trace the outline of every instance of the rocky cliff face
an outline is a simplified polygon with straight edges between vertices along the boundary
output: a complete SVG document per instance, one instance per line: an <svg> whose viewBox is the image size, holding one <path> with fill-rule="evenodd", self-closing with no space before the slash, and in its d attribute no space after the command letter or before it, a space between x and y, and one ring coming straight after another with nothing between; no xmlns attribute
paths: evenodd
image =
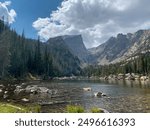
<svg viewBox="0 0 150 130"><path fill-rule="evenodd" d="M80 61L84 63L87 62L88 58L88 52L83 42L82 36L80 35L70 35L72 36L67 35L66 36L62 36L62 38L67 46L69 47L71 52L80 59Z"/></svg>
<svg viewBox="0 0 150 130"><path fill-rule="evenodd" d="M57 71L66 76L75 75L80 75L81 70L80 67L80 61L77 56L76 56L71 52L69 47L68 47L64 41L61 36L59 37L51 38L47 41L48 47L49 52L50 52L53 59L53 66L55 67L56 71L57 73Z"/></svg>
<svg viewBox="0 0 150 130"><path fill-rule="evenodd" d="M117 37L112 37L106 42L99 46L95 48L89 49L89 51L94 58L95 65L96 64L103 65L107 64L116 63L125 60L129 59L129 58L134 56L140 53L145 53L149 51L150 51L150 30L140 30L133 34L129 33L127 35L119 34L118 33Z"/></svg>
<svg viewBox="0 0 150 130"><path fill-rule="evenodd" d="M54 38L50 38L49 41L51 43L55 46L59 44L59 46L62 45L68 50L69 50L72 55L76 57L80 60L80 64L82 67L86 65L88 63L89 53L85 46L83 42L82 37L81 35L67 35L63 36L59 36Z"/></svg>
<svg viewBox="0 0 150 130"><path fill-rule="evenodd" d="M145 53L149 51L150 51L150 30L139 30L133 34L129 33L125 35L123 34L118 34L117 37L111 37L109 40L97 47L87 50L83 42L82 37L81 35L68 35L51 38L49 41L55 45L56 43L61 45L63 44L63 47L67 48L72 55L76 57L80 60L80 65L87 64L91 64L104 65L111 64L119 62L130 59L130 58L135 56L141 53Z"/></svg>

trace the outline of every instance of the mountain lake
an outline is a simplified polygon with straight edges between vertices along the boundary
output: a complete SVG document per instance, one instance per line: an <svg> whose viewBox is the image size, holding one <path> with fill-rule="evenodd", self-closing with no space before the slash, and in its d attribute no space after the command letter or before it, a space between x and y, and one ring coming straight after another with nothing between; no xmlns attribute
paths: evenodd
<svg viewBox="0 0 150 130"><path fill-rule="evenodd" d="M62 80L64 81L58 80L50 81L40 81L20 82L16 83L16 82L10 84L5 82L5 83L1 82L0 84L4 84L6 86L4 94L0 94L0 101L3 102L11 102L19 104L40 104L41 106L41 112L46 113L60 113L65 112L66 106L70 104L73 105L80 105L84 107L86 111L86 112L90 112L90 109L94 107L101 108L106 110L111 113L149 113L150 111L150 82L148 81L126 81L128 80L122 81L105 81L93 80L95 81L87 80ZM26 93L20 94L15 94L14 92L17 86L23 87L32 86L36 86L42 88L48 88L53 94L54 95L46 93L35 94L24 94ZM98 92L100 92L105 94L105 96L99 97L94 96ZM84 91L83 88L91 88L91 91ZM28 99L28 102L23 102L22 99ZM5 98L4 96L5 93Z"/></svg>

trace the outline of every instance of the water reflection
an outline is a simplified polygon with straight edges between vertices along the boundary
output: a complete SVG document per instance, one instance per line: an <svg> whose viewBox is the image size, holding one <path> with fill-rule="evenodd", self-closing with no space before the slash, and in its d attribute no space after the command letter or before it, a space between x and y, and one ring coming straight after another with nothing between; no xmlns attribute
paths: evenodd
<svg viewBox="0 0 150 130"><path fill-rule="evenodd" d="M86 105L87 109L88 109L92 106L102 107L106 109L111 112L150 112L150 82L148 81L137 81L121 80L123 81L109 80L111 81L102 82L98 84L92 84L94 90L97 91L102 91L106 93L110 98L97 99L93 99L90 103ZM111 83L111 87L110 85L106 85ZM103 84L107 84L104 86Z"/></svg>
<svg viewBox="0 0 150 130"><path fill-rule="evenodd" d="M102 81L109 84L116 84L121 85L127 87L135 87L146 88L150 88L150 81L146 80L148 81L134 80L135 81L129 80L110 80L106 81Z"/></svg>

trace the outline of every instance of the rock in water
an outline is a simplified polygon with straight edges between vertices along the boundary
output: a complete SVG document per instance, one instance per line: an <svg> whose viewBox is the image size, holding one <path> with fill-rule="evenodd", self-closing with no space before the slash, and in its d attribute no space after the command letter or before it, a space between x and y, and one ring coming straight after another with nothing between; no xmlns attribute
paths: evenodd
<svg viewBox="0 0 150 130"><path fill-rule="evenodd" d="M99 98L102 97L102 93L100 92L96 92L98 93L94 93L94 96Z"/></svg>
<svg viewBox="0 0 150 130"><path fill-rule="evenodd" d="M108 96L104 93L102 93L102 96L104 97Z"/></svg>
<svg viewBox="0 0 150 130"><path fill-rule="evenodd" d="M0 89L0 93L4 92L2 91L4 90Z"/></svg>
<svg viewBox="0 0 150 130"><path fill-rule="evenodd" d="M6 87L2 84L1 83L0 88L4 88Z"/></svg>
<svg viewBox="0 0 150 130"><path fill-rule="evenodd" d="M146 76L142 76L141 75L140 80L145 81L149 78Z"/></svg>
<svg viewBox="0 0 150 130"><path fill-rule="evenodd" d="M24 101L22 102L29 102L29 99L24 98L20 100Z"/></svg>
<svg viewBox="0 0 150 130"><path fill-rule="evenodd" d="M84 91L91 91L93 90L89 87L87 88L83 88Z"/></svg>
<svg viewBox="0 0 150 130"><path fill-rule="evenodd" d="M7 94L8 92L9 91L5 91L4 94Z"/></svg>
<svg viewBox="0 0 150 130"><path fill-rule="evenodd" d="M14 90L15 95L16 94L24 93L25 91L25 89L23 89L19 88L21 89L17 88Z"/></svg>
<svg viewBox="0 0 150 130"><path fill-rule="evenodd" d="M6 94L4 94L3 97L5 99L9 96Z"/></svg>
<svg viewBox="0 0 150 130"><path fill-rule="evenodd" d="M27 93L31 93L35 94L39 93L40 89L37 85L33 85L31 86L27 86L25 89L26 94Z"/></svg>

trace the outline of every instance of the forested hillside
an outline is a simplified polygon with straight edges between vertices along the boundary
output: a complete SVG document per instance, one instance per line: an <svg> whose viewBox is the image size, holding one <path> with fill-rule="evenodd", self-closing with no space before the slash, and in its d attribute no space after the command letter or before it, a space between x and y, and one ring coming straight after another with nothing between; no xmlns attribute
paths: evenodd
<svg viewBox="0 0 150 130"><path fill-rule="evenodd" d="M129 58L129 59L122 62L116 63L117 64L101 65L97 65L93 66L91 65L85 68L84 70L84 74L87 76L107 76L112 74L116 75L121 74L133 73L141 75L150 75L150 53L148 52L146 53L142 53L144 54L140 53L138 54L133 57Z"/></svg>
<svg viewBox="0 0 150 130"><path fill-rule="evenodd" d="M3 21L0 21L0 78L6 77L23 78L30 74L37 76L48 77L61 76L65 76L76 75L80 74L80 69L79 62L78 58L73 56L70 51L65 48L60 47L58 51L58 47L54 45L56 44L52 42L50 46L49 43L43 43L38 39L39 40L34 40L25 38L24 31L21 36L16 33L15 30L11 30L9 26L5 25ZM71 60L67 60L66 57L69 59Z"/></svg>

